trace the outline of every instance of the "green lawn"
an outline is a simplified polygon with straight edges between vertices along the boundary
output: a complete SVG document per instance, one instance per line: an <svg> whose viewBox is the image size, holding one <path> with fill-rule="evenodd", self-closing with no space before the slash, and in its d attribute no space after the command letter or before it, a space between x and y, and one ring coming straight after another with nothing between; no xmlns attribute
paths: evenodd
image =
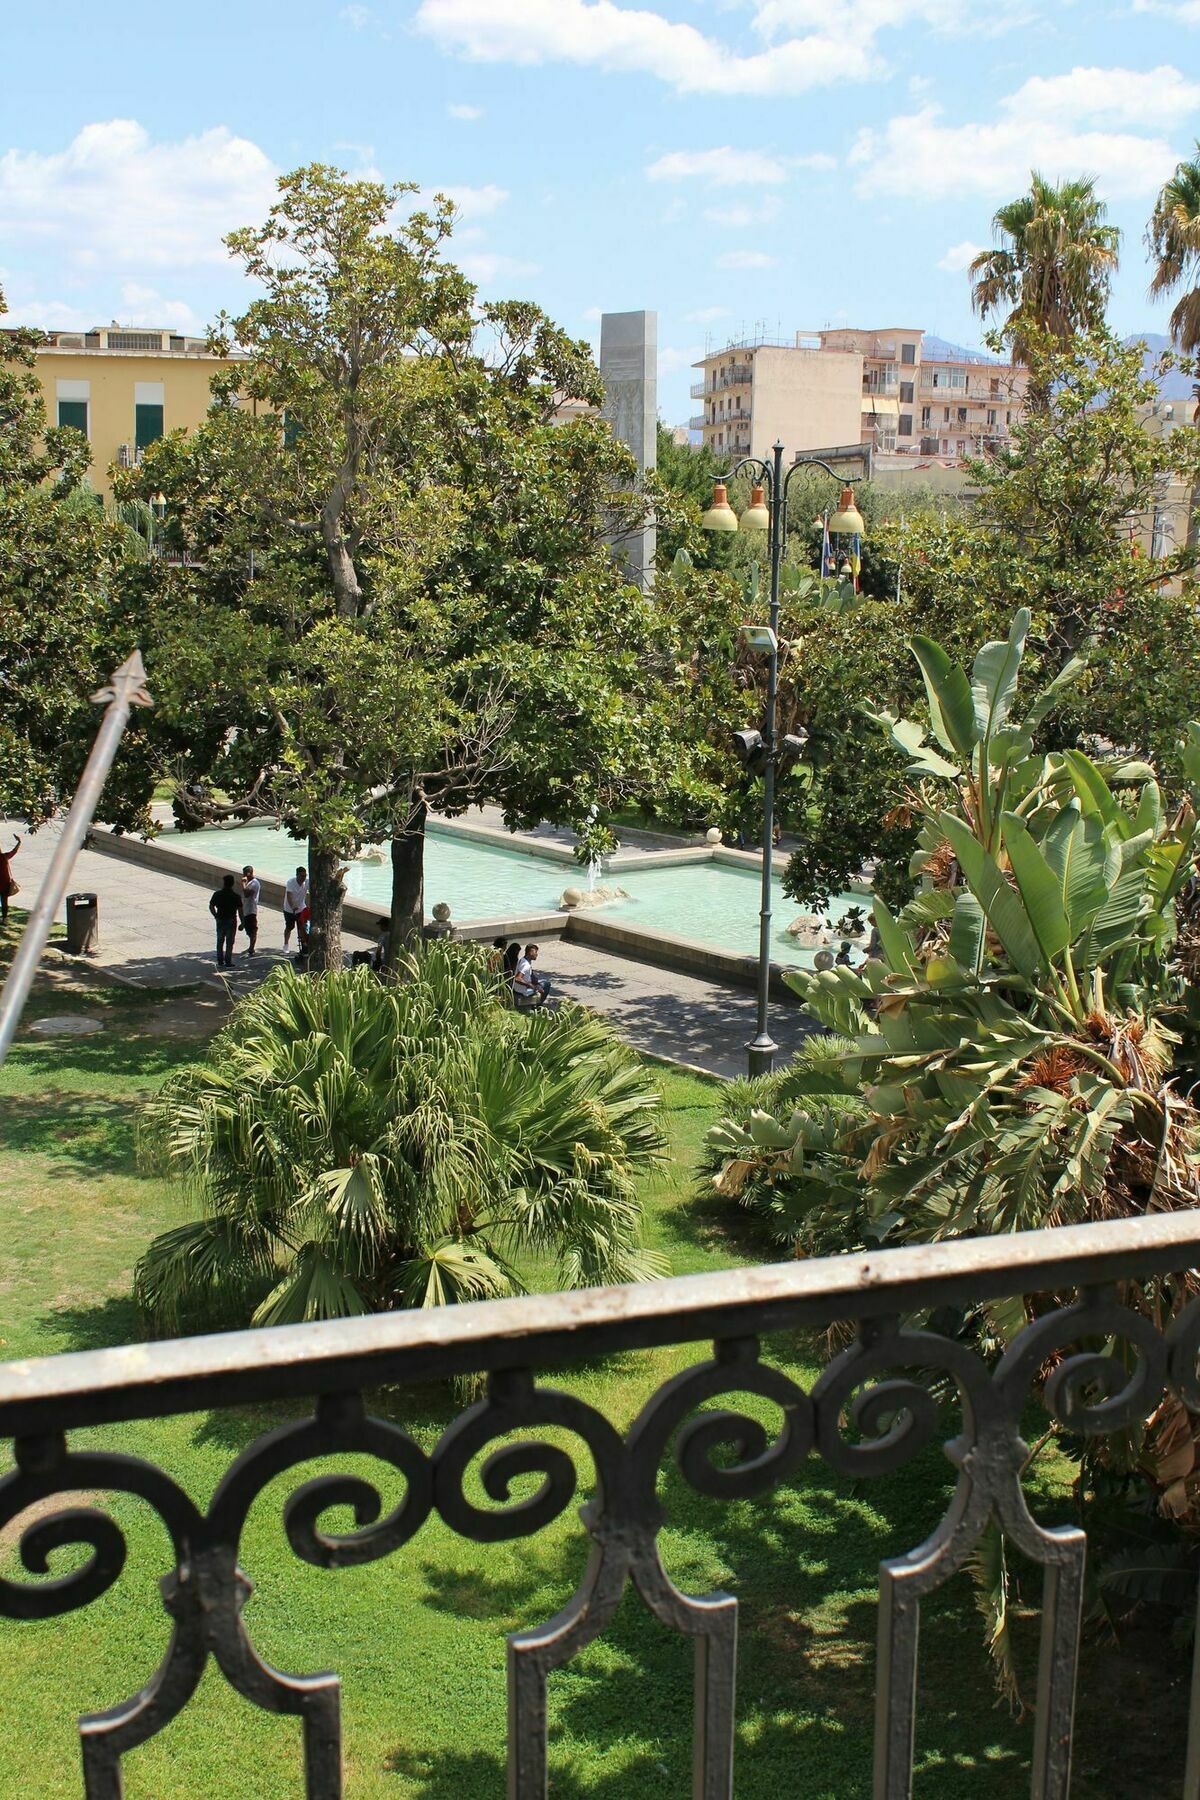
<svg viewBox="0 0 1200 1800"><path fill-rule="evenodd" d="M322 1573L295 1559L282 1532L280 1506L310 1468L277 1481L253 1509L241 1558L256 1587L245 1616L261 1654L289 1672L341 1672L348 1795L488 1800L504 1792L505 1633L546 1620L568 1598L583 1569L587 1546L573 1509L538 1537L492 1547L465 1543L434 1518L401 1553L363 1569ZM806 1800L850 1800L870 1793L875 1572L880 1557L914 1546L937 1521L949 1490L948 1465L933 1452L898 1475L857 1490L812 1460L794 1484L765 1500L720 1505L696 1495L669 1469L662 1489L670 1521L660 1538L668 1571L685 1590L730 1587L740 1598L738 1795L803 1794ZM121 1343L138 1334L129 1294L132 1265L149 1236L186 1214L179 1188L137 1174L133 1151L137 1103L166 1073L197 1053L196 1043L148 1035L153 1009L112 993L91 1003L107 1020L102 1036L51 1043L21 1042L0 1077L0 1357ZM169 1635L155 1584L171 1563L162 1528L142 1503L116 1498L110 1508L129 1538L128 1564L116 1586L88 1609L51 1622L0 1625L0 1800L80 1794L75 1715L118 1702L151 1675ZM667 1633L628 1595L608 1634L551 1681L552 1795L628 1800L689 1792L692 1645ZM979 1626L963 1581L930 1606L924 1621L917 1794L930 1800L993 1800L1027 1793L1029 1730L994 1706ZM165 1734L126 1760L128 1800L195 1794L238 1800L278 1800L302 1792L297 1723L268 1717L231 1695L211 1669L194 1701ZM752 1252L730 1235L717 1205L694 1198L693 1160L721 1096L717 1084L662 1071L673 1162L646 1184L648 1235L679 1273L730 1266ZM220 1412L77 1436L149 1456L203 1501L240 1448L285 1411ZM1127 1710L1112 1707L1109 1662L1085 1688L1078 1798L1179 1791L1170 1737L1150 1730L1134 1784L1113 1773L1135 1727ZM622 1356L557 1378L624 1426L663 1379L703 1352L696 1347ZM429 1448L456 1411L445 1391L376 1397ZM1126 1699L1158 1718L1163 1671L1124 1660L1117 1671ZM813 1377L812 1347L776 1339L770 1357L803 1380ZM379 1481L386 1506L398 1491L365 1458L340 1461ZM1036 1625L1026 1617L1019 1628L1029 1651ZM15 1570L11 1537L0 1564Z"/></svg>

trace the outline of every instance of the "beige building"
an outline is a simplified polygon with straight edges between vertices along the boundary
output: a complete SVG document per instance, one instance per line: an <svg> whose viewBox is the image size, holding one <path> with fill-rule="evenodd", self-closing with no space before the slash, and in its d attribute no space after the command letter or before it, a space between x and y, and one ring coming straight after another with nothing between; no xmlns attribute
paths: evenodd
<svg viewBox="0 0 1200 1800"><path fill-rule="evenodd" d="M98 492L110 493L109 467L135 465L146 446L173 429L194 427L202 421L210 405L209 383L214 373L234 360L210 355L205 339L181 335L166 329L113 326L82 332L53 331L37 352L36 371L44 391L47 418L51 425L73 426L87 436L92 452L89 478Z"/></svg>
<svg viewBox="0 0 1200 1800"><path fill-rule="evenodd" d="M923 329L899 326L875 330L837 329L798 333L789 343L747 342L732 344L695 365L704 375L691 394L704 402L704 412L692 418L691 426L719 456L766 455L779 438L791 454L863 443L884 456L952 464L1002 448L1021 412L1025 373L985 357L927 342Z"/></svg>

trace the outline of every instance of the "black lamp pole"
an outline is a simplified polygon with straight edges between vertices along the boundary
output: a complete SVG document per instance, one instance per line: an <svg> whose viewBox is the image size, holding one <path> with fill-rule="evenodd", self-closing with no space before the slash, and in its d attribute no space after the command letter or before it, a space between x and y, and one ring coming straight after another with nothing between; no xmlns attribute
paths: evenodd
<svg viewBox="0 0 1200 1800"><path fill-rule="evenodd" d="M749 1076L771 1073L778 1046L769 1033L772 896L774 861L774 819L777 752L776 733L779 656L780 586L782 557L787 527L787 489L797 469L816 466L837 480L842 479L823 459L798 457L784 476L783 465L785 446L778 440L773 446L770 461L755 457L744 458L724 479L727 483L748 467L755 470L769 490L770 623L771 635L768 664L768 682L762 727L763 805L762 872L757 993L756 1036L747 1044Z"/></svg>

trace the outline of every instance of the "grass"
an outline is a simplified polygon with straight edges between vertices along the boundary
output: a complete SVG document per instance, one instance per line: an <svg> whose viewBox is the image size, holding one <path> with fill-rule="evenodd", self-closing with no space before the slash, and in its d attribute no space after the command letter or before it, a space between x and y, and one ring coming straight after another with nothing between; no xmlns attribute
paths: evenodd
<svg viewBox="0 0 1200 1800"><path fill-rule="evenodd" d="M281 1529L282 1505L315 1464L272 1482L251 1509L239 1559L256 1586L244 1616L260 1655L296 1674L336 1667L342 1677L348 1796L418 1800L488 1800L504 1791L505 1633L541 1623L565 1603L583 1572L588 1545L573 1507L535 1537L484 1547L458 1538L436 1517L399 1553L361 1569L320 1572L295 1558ZM740 1599L738 1794L803 1793L807 1800L849 1800L869 1794L877 1562L920 1542L941 1516L950 1489L949 1465L933 1450L886 1481L856 1487L814 1460L772 1497L728 1503L697 1496L669 1466L660 1486L669 1521L659 1539L666 1569L685 1592L728 1588ZM97 1347L139 1335L129 1297L132 1266L148 1238L187 1213L177 1187L137 1173L132 1146L138 1103L169 1071L197 1054L197 1043L150 1035L156 1007L140 998L106 999L106 1032L86 1039L20 1043L0 1077L0 1332L2 1357ZM120 1580L92 1606L54 1621L0 1626L0 1800L80 1794L75 1715L115 1704L150 1677L169 1639L156 1582L173 1561L158 1518L141 1502L119 1495L103 1501L128 1537L128 1560ZM629 1592L607 1632L550 1681L552 1795L627 1800L689 1792L693 1647L658 1624ZM1028 1791L1029 1728L994 1706L981 1633L962 1577L929 1604L923 1621L917 1793L924 1800L1008 1799ZM194 1701L163 1734L125 1759L128 1800L219 1793L227 1800L279 1800L303 1791L297 1722L265 1715L232 1694L211 1667ZM695 1198L691 1169L721 1097L717 1084L665 1070L661 1075L673 1160L646 1182L647 1236L679 1273L725 1267L758 1254L731 1232L719 1206ZM204 1503L238 1451L289 1410L228 1410L76 1435L75 1444L102 1444L150 1458ZM1128 1786L1118 1772L1133 1720L1086 1685L1078 1800L1172 1793L1170 1744L1150 1746ZM664 1379L704 1354L698 1346L624 1355L552 1378L624 1428ZM429 1450L458 1410L444 1390L372 1397ZM813 1346L781 1336L768 1345L769 1361L809 1387L815 1374ZM401 1497L401 1479L365 1458L340 1458L336 1468L378 1482L385 1509ZM1159 1664L1140 1670L1148 1712ZM1017 1622L1027 1658L1034 1647L1034 1623ZM770 1423L771 1410L751 1397L744 1409ZM580 1490L591 1484L587 1455L579 1455ZM345 1513L323 1519L326 1529L350 1529ZM0 1568L18 1574L11 1538ZM1155 1786L1153 1755L1165 1766L1164 1786Z"/></svg>

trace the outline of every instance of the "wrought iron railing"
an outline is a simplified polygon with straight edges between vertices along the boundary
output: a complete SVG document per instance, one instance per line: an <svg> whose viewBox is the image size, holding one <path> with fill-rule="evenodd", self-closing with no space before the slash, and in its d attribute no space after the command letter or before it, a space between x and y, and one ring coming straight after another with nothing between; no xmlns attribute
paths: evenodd
<svg viewBox="0 0 1200 1800"><path fill-rule="evenodd" d="M1149 1414L1166 1387L1200 1409L1200 1301L1164 1333L1121 1300L1122 1284L1200 1261L1200 1217L1186 1213L597 1290L105 1350L0 1366L0 1433L14 1438L15 1468L0 1483L0 1530L34 1507L19 1543L24 1571L0 1575L0 1611L14 1631L88 1605L119 1580L126 1550L121 1529L103 1508L54 1504L79 1491L140 1495L163 1519L175 1558L160 1587L173 1632L162 1665L141 1692L79 1723L87 1800L119 1800L123 1756L161 1731L191 1699L211 1656L235 1691L263 1709L299 1718L308 1796L342 1794L339 1680L333 1673L283 1674L260 1659L242 1615L254 1571L238 1565L250 1505L272 1479L314 1458L366 1453L404 1480L403 1500L384 1516L379 1492L358 1474L327 1472L296 1487L282 1514L296 1556L326 1570L402 1554L434 1512L464 1538L492 1544L541 1532L565 1512L580 1485L574 1456L544 1434L575 1438L595 1484L579 1517L593 1544L586 1574L565 1608L508 1638L510 1797L537 1800L546 1794L548 1679L606 1628L630 1582L657 1620L695 1640L694 1797L727 1800L733 1791L737 1599L727 1593L683 1594L666 1573L657 1542L667 1517L658 1484L670 1447L690 1487L718 1500L766 1496L815 1456L855 1479L886 1477L940 1438L957 1475L952 1503L930 1538L880 1565L874 1793L877 1800L903 1800L911 1791L920 1604L967 1562L990 1520L1045 1571L1032 1787L1035 1800L1064 1800L1068 1793L1086 1539L1080 1528L1039 1524L1024 1495L1022 1423L1034 1396L1073 1434L1102 1435ZM265 1433L236 1459L206 1507L155 1464L94 1446L72 1448L71 1433L95 1425L312 1396L312 1416ZM553 1385L546 1369L621 1350L707 1341L712 1353L667 1381L624 1434L586 1401ZM1031 1292L1079 1297L1035 1320L991 1368L961 1342L905 1321L950 1306ZM486 1396L465 1408L430 1453L392 1417L372 1416L364 1391L486 1371ZM763 1333L844 1323L853 1338L808 1391L763 1355ZM1200 1796L1200 1672L1189 1753L1178 1747L1182 1794ZM774 1436L746 1414L709 1405L742 1394L778 1409ZM71 1574L50 1575L50 1559L69 1545L91 1553ZM321 1524L330 1507L353 1508L358 1529L337 1536ZM0 1749L17 1793L24 1746L8 1741ZM934 1394L940 1385L958 1391L949 1421ZM540 1476L537 1492L514 1500L512 1482Z"/></svg>

